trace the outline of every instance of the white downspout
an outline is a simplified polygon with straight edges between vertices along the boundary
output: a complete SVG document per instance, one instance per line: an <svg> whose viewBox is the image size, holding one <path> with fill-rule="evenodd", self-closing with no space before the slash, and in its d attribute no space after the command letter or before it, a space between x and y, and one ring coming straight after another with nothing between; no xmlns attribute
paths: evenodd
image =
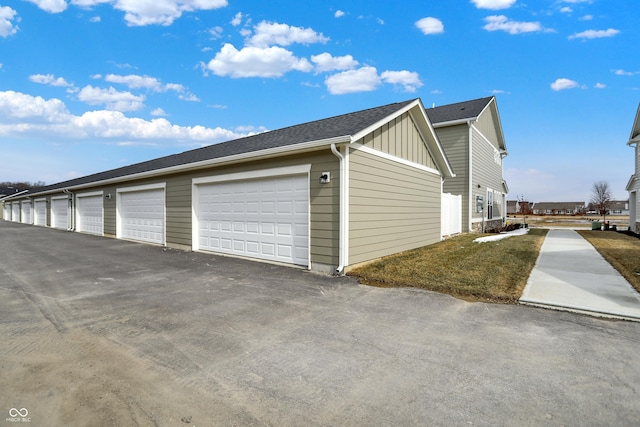
<svg viewBox="0 0 640 427"><path fill-rule="evenodd" d="M339 218L340 218L339 225L339 264L336 270L336 274L341 274L344 269L346 261L346 247L347 243L346 236L346 230L347 226L346 217L347 212L346 210L347 204L346 189L347 185L346 180L346 162L345 158L336 147L335 143L331 143L331 150L335 156L340 160L340 202L339 211L340 209Z"/></svg>
<svg viewBox="0 0 640 427"><path fill-rule="evenodd" d="M69 224L68 231L75 231L75 198L73 193L71 192L66 188L65 187L62 191L69 196L69 206L70 210L69 215Z"/></svg>

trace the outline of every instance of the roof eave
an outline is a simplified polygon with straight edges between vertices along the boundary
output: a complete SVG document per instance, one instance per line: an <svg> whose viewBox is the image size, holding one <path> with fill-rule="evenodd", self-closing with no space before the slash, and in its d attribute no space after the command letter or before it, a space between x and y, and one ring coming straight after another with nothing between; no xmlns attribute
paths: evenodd
<svg viewBox="0 0 640 427"><path fill-rule="evenodd" d="M312 151L319 148L333 144L348 143L352 140L350 136L339 136L330 138L256 151L195 162L128 175L72 186L58 188L39 193L34 193L33 195L42 195L58 193L65 189L71 191L77 191L87 188L141 179L149 178L192 170L204 169L209 167L246 161L255 158L266 158L289 153L293 154L308 151Z"/></svg>

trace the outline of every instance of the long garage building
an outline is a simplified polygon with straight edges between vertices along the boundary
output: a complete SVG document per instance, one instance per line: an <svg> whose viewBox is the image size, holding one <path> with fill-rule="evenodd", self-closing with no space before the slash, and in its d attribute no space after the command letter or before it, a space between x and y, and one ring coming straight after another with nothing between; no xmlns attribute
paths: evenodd
<svg viewBox="0 0 640 427"><path fill-rule="evenodd" d="M453 172L420 100L414 99L254 135L59 183L4 199L3 218L10 221L191 250L228 254L300 266L319 271L341 273L356 265L387 255L437 242L441 239L441 202L443 183Z"/></svg>

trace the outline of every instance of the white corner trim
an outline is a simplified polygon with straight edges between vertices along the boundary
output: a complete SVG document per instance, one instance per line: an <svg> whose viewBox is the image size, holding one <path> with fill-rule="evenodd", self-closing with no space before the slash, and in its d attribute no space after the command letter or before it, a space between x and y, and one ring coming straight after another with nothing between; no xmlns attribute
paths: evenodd
<svg viewBox="0 0 640 427"><path fill-rule="evenodd" d="M384 152L363 145L359 143L352 143L351 146L354 150L362 151L375 156L379 157L414 168L431 173L436 175L441 176L441 172L436 169L425 166Z"/></svg>
<svg viewBox="0 0 640 427"><path fill-rule="evenodd" d="M228 181L232 181L270 177L289 175L307 174L310 173L311 168L311 164L304 164L293 166L265 169L219 175L215 175L193 179L191 184L195 185Z"/></svg>
<svg viewBox="0 0 640 427"><path fill-rule="evenodd" d="M161 183L143 185L128 187L122 187L116 189L116 193L133 192L164 189L166 188L166 181Z"/></svg>

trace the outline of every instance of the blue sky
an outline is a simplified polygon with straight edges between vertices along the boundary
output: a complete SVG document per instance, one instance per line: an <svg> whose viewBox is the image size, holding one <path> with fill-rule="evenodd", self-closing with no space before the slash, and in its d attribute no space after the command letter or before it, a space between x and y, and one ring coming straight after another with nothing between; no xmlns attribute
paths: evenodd
<svg viewBox="0 0 640 427"><path fill-rule="evenodd" d="M633 150L626 145L640 99L640 62L636 59L640 29L637 24L638 0L502 0L344 1L154 0L0 0L0 181L44 181L49 184L250 134L418 97L427 107L496 95L509 154L503 165L511 199L523 197L532 201L588 201L594 181L608 181L616 198L627 198L625 186L634 169Z"/></svg>

